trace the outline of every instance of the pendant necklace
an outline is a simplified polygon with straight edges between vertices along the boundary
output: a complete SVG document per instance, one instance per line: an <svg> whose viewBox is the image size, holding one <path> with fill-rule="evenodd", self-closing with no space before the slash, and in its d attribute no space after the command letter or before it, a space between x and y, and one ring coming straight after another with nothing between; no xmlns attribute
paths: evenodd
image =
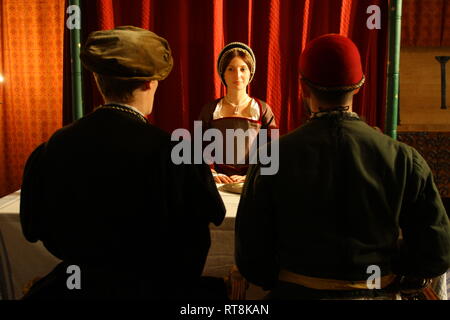
<svg viewBox="0 0 450 320"><path fill-rule="evenodd" d="M225 96L224 98L227 103L231 105L231 106L235 108L234 113L234 115L237 115L240 107L248 104L251 99L248 95L244 102L242 102L237 104L233 103Z"/></svg>

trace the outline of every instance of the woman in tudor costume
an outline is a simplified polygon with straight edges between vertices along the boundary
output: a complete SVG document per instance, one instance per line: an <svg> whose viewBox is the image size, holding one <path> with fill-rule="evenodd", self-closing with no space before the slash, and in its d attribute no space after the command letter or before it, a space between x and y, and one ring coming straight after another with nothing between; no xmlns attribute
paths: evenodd
<svg viewBox="0 0 450 320"><path fill-rule="evenodd" d="M216 157L213 161L212 172L216 183L226 183L243 182L249 165L249 156L253 143L256 143L258 134L262 128L267 129L272 129L276 128L275 118L270 107L266 102L249 96L247 92L247 88L255 73L256 62L254 54L250 47L240 42L232 42L223 48L218 58L217 65L217 70L227 90L226 95L205 105L200 114L203 131L212 128L218 129L222 133L223 141L223 152L222 157ZM245 132L252 132L245 137L245 147L241 149L236 136L233 145L227 145L226 129L241 129Z"/></svg>

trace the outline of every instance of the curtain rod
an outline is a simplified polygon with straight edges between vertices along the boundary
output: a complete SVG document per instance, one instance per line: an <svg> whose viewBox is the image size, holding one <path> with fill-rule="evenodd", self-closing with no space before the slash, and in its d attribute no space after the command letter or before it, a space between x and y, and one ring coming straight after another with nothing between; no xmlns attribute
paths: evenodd
<svg viewBox="0 0 450 320"><path fill-rule="evenodd" d="M67 20L67 26L70 30L70 41L71 63L72 96L72 109L73 121L80 119L83 115L82 86L82 71L80 57L81 35L81 19L80 0L69 0L69 6L67 9L68 14L73 13Z"/></svg>
<svg viewBox="0 0 450 320"><path fill-rule="evenodd" d="M387 84L386 122L385 133L392 137L393 139L397 139L398 108L399 92L399 72L400 56L401 34L401 24L402 0L391 0L389 4L389 14L388 37L388 61Z"/></svg>

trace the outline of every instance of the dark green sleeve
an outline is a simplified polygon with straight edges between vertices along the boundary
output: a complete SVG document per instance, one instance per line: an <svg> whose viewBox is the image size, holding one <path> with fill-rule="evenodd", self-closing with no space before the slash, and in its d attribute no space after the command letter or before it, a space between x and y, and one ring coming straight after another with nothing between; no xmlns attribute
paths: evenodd
<svg viewBox="0 0 450 320"><path fill-rule="evenodd" d="M270 191L272 185L270 181L273 176L266 176L260 175L260 169L259 165L252 165L249 169L241 197L236 218L235 233L235 255L236 263L241 274L250 282L267 289L272 288L276 283L278 276L278 266L275 248L276 242L276 228L274 218L274 211L270 200L272 192Z"/></svg>
<svg viewBox="0 0 450 320"><path fill-rule="evenodd" d="M400 217L400 226L402 230L403 238L403 245L401 249L400 272L405 275L418 277L429 278L438 276L446 272L450 266L450 229L449 220L438 191L433 180L432 172L426 162L416 150L412 149L412 169L407 182L407 186L404 197L404 203Z"/></svg>

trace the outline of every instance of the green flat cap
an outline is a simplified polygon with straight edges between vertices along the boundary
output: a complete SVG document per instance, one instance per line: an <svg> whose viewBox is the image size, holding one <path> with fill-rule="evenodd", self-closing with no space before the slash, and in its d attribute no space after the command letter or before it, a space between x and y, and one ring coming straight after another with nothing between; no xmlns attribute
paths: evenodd
<svg viewBox="0 0 450 320"><path fill-rule="evenodd" d="M162 80L166 78L172 69L173 65L173 60L168 42L163 38L150 31L132 26L123 26L110 30L105 30L92 32L81 50L80 57L85 67L91 71L99 74L112 77L121 80L142 80L146 81L155 80Z"/></svg>

